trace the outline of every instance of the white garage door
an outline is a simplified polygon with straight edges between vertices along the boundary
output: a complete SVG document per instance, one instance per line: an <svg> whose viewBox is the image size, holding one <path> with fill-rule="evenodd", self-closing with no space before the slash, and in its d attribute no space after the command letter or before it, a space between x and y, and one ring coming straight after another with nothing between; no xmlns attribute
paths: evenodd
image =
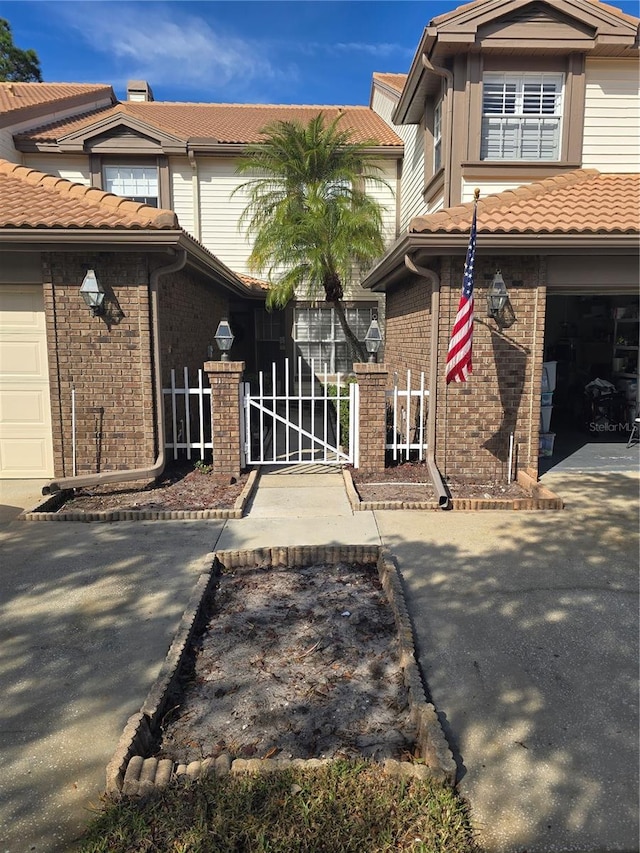
<svg viewBox="0 0 640 853"><path fill-rule="evenodd" d="M43 478L54 476L45 319L42 287L37 285L0 285L0 478Z"/></svg>

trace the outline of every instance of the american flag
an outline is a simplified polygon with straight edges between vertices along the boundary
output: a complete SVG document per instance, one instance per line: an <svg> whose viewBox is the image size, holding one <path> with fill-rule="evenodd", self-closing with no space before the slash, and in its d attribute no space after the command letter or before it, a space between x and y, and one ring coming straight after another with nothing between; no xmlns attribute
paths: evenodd
<svg viewBox="0 0 640 853"><path fill-rule="evenodd" d="M474 207L470 236L464 270L462 291L448 349L446 367L446 383L454 382L464 382L472 372L472 342L474 311L474 272L476 241L476 207Z"/></svg>

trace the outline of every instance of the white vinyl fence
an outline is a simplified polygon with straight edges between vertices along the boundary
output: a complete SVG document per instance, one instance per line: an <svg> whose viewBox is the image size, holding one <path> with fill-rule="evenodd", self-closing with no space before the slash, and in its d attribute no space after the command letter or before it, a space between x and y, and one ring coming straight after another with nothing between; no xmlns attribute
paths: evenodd
<svg viewBox="0 0 640 853"><path fill-rule="evenodd" d="M173 459L177 461L180 451L185 451L186 457L189 461L195 453L199 459L204 459L205 451L213 449L211 434L211 388L208 380L204 381L204 373L202 369L198 369L197 384L190 388L188 368L184 366L183 373L182 386L176 385L176 369L171 369L171 383L169 388L162 388L165 402L165 449L173 450Z"/></svg>
<svg viewBox="0 0 640 853"><path fill-rule="evenodd" d="M427 446L426 426L427 422L429 392L425 387L425 374L421 371L417 388L412 388L412 378L411 371L407 369L405 385L402 389L399 384L399 376L395 375L393 389L386 391L387 423L387 439L385 448L392 451L392 457L394 461L409 459L414 450L419 460L424 460Z"/></svg>

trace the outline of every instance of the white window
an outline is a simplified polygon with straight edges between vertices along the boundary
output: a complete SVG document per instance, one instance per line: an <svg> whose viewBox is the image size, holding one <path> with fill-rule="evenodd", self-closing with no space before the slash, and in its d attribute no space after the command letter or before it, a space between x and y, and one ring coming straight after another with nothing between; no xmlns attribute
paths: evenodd
<svg viewBox="0 0 640 853"><path fill-rule="evenodd" d="M515 75L510 74L488 73L483 76L483 110L481 152L481 160L497 160L556 161L560 159L563 77L559 74L544 73Z"/></svg>
<svg viewBox="0 0 640 853"><path fill-rule="evenodd" d="M433 171L435 175L440 169L442 164L441 157L442 129L442 100L439 100L434 109L433 120Z"/></svg>
<svg viewBox="0 0 640 853"><path fill-rule="evenodd" d="M156 207L158 206L158 181L157 168L153 166L137 166L117 165L104 167L104 187L105 191L124 197L134 201Z"/></svg>
<svg viewBox="0 0 640 853"><path fill-rule="evenodd" d="M327 370L330 374L351 372L353 368L353 359L350 355L347 343L334 309L330 308L309 307L295 309L294 339L298 353L307 364L313 359L317 370L321 370L325 363ZM373 308L346 308L345 313L348 324L360 342L364 340L372 318Z"/></svg>

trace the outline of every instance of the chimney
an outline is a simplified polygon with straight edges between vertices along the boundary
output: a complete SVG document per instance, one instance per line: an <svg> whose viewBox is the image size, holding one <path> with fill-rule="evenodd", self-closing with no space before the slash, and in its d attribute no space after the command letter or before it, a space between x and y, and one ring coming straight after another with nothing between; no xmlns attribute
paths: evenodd
<svg viewBox="0 0 640 853"><path fill-rule="evenodd" d="M130 80L127 84L127 100L132 102L149 101L154 101L153 93L150 86L147 81Z"/></svg>

